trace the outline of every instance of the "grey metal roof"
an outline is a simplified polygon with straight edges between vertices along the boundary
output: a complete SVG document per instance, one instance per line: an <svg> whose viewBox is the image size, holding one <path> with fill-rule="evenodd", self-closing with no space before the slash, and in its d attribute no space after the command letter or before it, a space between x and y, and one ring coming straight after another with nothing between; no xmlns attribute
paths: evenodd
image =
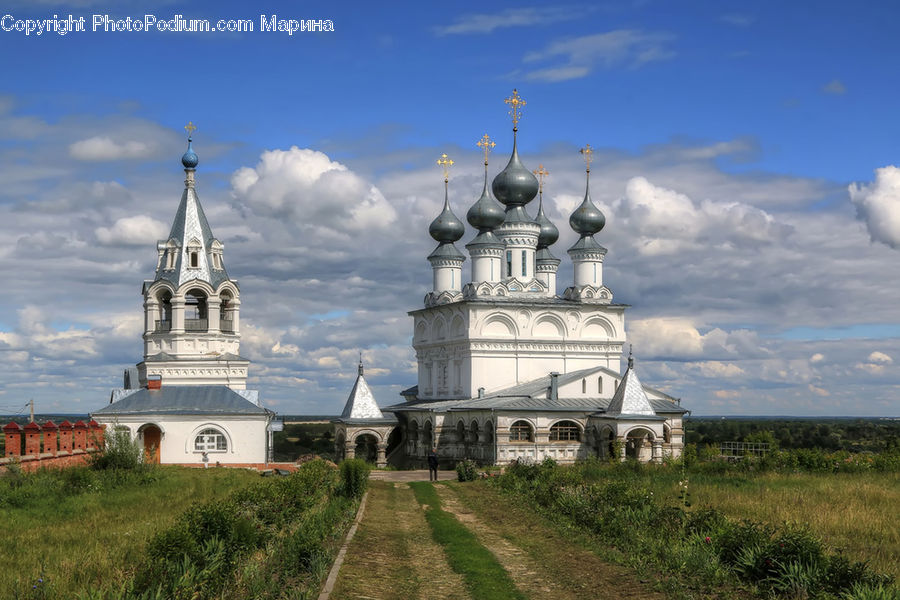
<svg viewBox="0 0 900 600"><path fill-rule="evenodd" d="M159 241L163 246L173 239L179 247L173 269L166 269L166 261L162 259L156 274L156 280L167 280L177 287L189 280L200 280L208 282L215 288L229 279L223 264L221 269L216 269L210 264L211 260L210 250L215 239L193 185L185 186L168 239ZM198 266L192 269L186 261L187 249L193 239L199 241Z"/></svg>
<svg viewBox="0 0 900 600"><path fill-rule="evenodd" d="M360 364L358 376L351 391L341 415L341 420L374 420L383 419L384 416L378 406L373 394L364 377L362 364Z"/></svg>
<svg viewBox="0 0 900 600"><path fill-rule="evenodd" d="M654 415L655 412L633 367L633 359L629 356L628 367L606 410L608 415Z"/></svg>
<svg viewBox="0 0 900 600"><path fill-rule="evenodd" d="M194 386L164 385L160 390L151 390L144 388L137 390L127 390L126 394L119 395L119 400L91 414L101 416L152 414L195 415L264 415L271 412L246 399L243 395L223 385L202 385Z"/></svg>
<svg viewBox="0 0 900 600"><path fill-rule="evenodd" d="M410 410L454 411L475 410L546 411L588 411L606 413L611 402L610 398L592 397L564 398L551 399L546 396L550 383L550 375L536 379L503 389L480 398L443 400L417 400L389 406L387 410L402 412ZM661 395L665 399L648 399L653 414L658 413L673 413L682 414L688 412L675 403L675 398L648 386L643 386L634 376L632 385L636 385L655 394ZM605 367L599 366L558 375L558 386L560 387L597 373L605 373L619 379L619 373ZM406 396L418 395L417 385L401 392ZM624 386L620 383L618 389Z"/></svg>

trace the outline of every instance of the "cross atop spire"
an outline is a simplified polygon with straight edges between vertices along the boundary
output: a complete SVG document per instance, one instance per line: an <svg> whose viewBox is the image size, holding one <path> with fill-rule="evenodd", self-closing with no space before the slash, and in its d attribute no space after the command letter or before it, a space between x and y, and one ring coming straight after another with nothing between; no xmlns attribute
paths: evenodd
<svg viewBox="0 0 900 600"><path fill-rule="evenodd" d="M544 177L548 176L549 172L546 170L541 163L538 168L532 172L537 176L539 183L539 192L542 196L543 187L543 183Z"/></svg>
<svg viewBox="0 0 900 600"><path fill-rule="evenodd" d="M517 89L514 89L512 95L503 101L510 106L509 115L511 116L514 127L514 131L517 131L517 126L521 113L521 107L526 106L526 101L519 96Z"/></svg>
<svg viewBox="0 0 900 600"><path fill-rule="evenodd" d="M488 166L488 158L489 154L496 145L496 143L490 139L490 138L486 132L482 137L482 138L475 144L481 148L484 154L484 164Z"/></svg>
<svg viewBox="0 0 900 600"><path fill-rule="evenodd" d="M632 369L634 364L633 355L633 344L629 344L628 369Z"/></svg>
<svg viewBox="0 0 900 600"><path fill-rule="evenodd" d="M360 349L359 354L358 374L361 376L364 374L364 368L362 358L362 353Z"/></svg>
<svg viewBox="0 0 900 600"><path fill-rule="evenodd" d="M448 157L446 153L443 153L440 158L436 161L439 166L443 168L444 182L447 183L449 179L449 169L454 163L454 161Z"/></svg>
<svg viewBox="0 0 900 600"><path fill-rule="evenodd" d="M189 123L183 128L188 132L188 136L189 142L192 138L192 135L194 131L196 131L197 127L191 122L193 121L189 121Z"/></svg>
<svg viewBox="0 0 900 600"><path fill-rule="evenodd" d="M594 152L590 144L586 144L586 146L578 151L583 155L585 160L587 168L587 172L590 173L590 166L592 162Z"/></svg>

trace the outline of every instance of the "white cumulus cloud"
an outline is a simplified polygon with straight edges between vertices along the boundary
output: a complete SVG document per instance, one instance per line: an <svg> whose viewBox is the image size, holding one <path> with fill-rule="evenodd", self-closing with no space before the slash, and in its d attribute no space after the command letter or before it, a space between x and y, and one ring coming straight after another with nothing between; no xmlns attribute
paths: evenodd
<svg viewBox="0 0 900 600"><path fill-rule="evenodd" d="M851 201L856 207L858 217L865 222L872 241L883 243L895 249L900 247L900 170L895 166L887 166L875 170L876 177L874 182L870 184L850 184L849 191Z"/></svg>
<svg viewBox="0 0 900 600"><path fill-rule="evenodd" d="M142 215L137 216L120 218L110 228L100 227L95 229L95 234L99 242L105 245L150 245L166 236L169 228L163 223L148 216Z"/></svg>
<svg viewBox="0 0 900 600"><path fill-rule="evenodd" d="M263 153L256 168L244 167L234 173L231 180L234 196L238 202L260 215L272 217L286 217L294 220L297 224L314 223L319 227L339 232L353 232L365 229L382 229L394 222L398 214L378 188L322 152L293 146L288 150L271 150Z"/></svg>

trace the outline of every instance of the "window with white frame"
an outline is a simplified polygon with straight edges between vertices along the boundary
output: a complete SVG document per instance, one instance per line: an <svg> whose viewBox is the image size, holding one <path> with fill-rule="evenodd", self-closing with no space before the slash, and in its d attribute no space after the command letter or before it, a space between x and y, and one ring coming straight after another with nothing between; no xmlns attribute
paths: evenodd
<svg viewBox="0 0 900 600"><path fill-rule="evenodd" d="M224 434L220 431L213 428L208 428L201 431L195 438L194 447L195 451L202 452L223 452L227 451L227 440Z"/></svg>

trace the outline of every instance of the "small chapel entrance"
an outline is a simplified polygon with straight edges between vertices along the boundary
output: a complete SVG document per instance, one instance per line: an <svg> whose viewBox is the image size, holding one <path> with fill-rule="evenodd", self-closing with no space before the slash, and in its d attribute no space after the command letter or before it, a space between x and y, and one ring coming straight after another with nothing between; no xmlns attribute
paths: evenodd
<svg viewBox="0 0 900 600"><path fill-rule="evenodd" d="M142 427L140 431L143 439L144 457L144 462L150 464L159 464L160 460L160 447L162 434L159 427L153 424Z"/></svg>
<svg viewBox="0 0 900 600"><path fill-rule="evenodd" d="M377 447L378 441L374 435L370 434L362 434L356 437L355 457L367 461L365 462L375 463L377 456Z"/></svg>
<svg viewBox="0 0 900 600"><path fill-rule="evenodd" d="M626 458L635 459L641 462L649 462L652 457L652 445L654 438L653 433L647 429L639 428L633 430L628 433L625 443L625 452Z"/></svg>

